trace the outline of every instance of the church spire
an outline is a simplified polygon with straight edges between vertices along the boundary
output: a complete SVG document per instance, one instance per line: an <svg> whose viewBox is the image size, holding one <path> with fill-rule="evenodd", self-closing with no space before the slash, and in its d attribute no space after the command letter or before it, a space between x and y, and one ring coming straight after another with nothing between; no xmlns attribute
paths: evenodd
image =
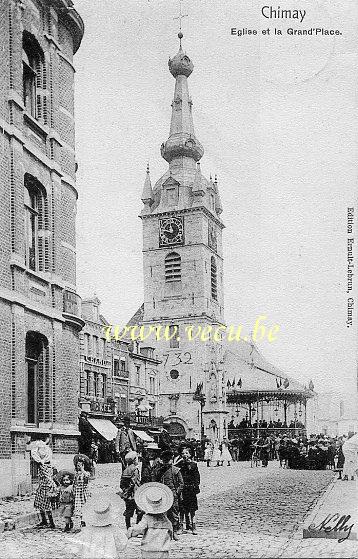
<svg viewBox="0 0 358 559"><path fill-rule="evenodd" d="M143 188L141 199L144 205L145 204L151 204L153 201L153 193L151 183L149 167L149 163L148 162L147 167L146 176Z"/></svg>
<svg viewBox="0 0 358 559"><path fill-rule="evenodd" d="M161 155L170 165L172 161L185 157L198 162L203 155L204 151L202 144L195 137L192 113L192 102L189 93L187 79L193 71L194 66L190 59L182 49L181 40L183 36L181 30L178 35L180 42L179 52L168 62L170 72L176 80L175 86L170 129L168 140L161 145Z"/></svg>

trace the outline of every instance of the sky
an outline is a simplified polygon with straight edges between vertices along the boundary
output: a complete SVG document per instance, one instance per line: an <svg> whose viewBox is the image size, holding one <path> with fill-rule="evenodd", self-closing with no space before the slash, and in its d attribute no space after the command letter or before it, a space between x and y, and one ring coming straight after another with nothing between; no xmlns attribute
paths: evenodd
<svg viewBox="0 0 358 559"><path fill-rule="evenodd" d="M189 80L196 135L206 149L200 165L204 175L217 174L223 207L225 311L226 324L241 325L250 333L258 316L267 316L266 325L280 325L277 341L256 343L269 361L306 384L312 378L317 391L351 391L356 385L356 318L353 327L347 329L347 207L355 206L355 187L357 179L357 107L356 92L357 7L354 0L281 0L281 8L306 10L304 21L263 18L261 11L263 3L252 0L183 0L183 47L195 65ZM101 313L113 324L125 325L143 301L142 259L141 196L148 161L153 184L168 168L160 153L160 144L168 138L174 83L166 62L177 53L179 0L75 0L75 6L85 22L85 36L76 57L76 145L78 165L77 274L78 291L83 298L96 293L101 301ZM297 29L316 27L340 29L342 36L291 36L286 33L288 26ZM231 29L257 29L257 35L231 35ZM282 29L282 36L273 36L274 28ZM270 27L270 35L261 33Z"/></svg>

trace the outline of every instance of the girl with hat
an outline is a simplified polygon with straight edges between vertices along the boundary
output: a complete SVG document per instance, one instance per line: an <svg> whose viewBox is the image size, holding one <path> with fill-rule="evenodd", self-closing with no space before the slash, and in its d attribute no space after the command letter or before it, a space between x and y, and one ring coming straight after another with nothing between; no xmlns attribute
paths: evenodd
<svg viewBox="0 0 358 559"><path fill-rule="evenodd" d="M173 536L172 524L165 513L173 506L173 494L170 488L160 483L154 482L150 482L139 487L135 495L135 500L137 507L145 512L140 522L127 530L127 538L143 534L141 545L141 555L143 559L164 559L169 557L170 542Z"/></svg>
<svg viewBox="0 0 358 559"><path fill-rule="evenodd" d="M117 559L127 544L124 534L122 534L113 526L113 522L111 514L111 505L109 501L105 500L96 501L93 505L92 511L87 519L87 526L83 529L79 543L79 547L75 551L76 556L85 559Z"/></svg>
<svg viewBox="0 0 358 559"><path fill-rule="evenodd" d="M40 440L37 447L32 448L31 453L32 459L37 462L39 467L38 474L39 484L35 494L34 507L39 510L41 517L41 521L37 526L37 528L43 528L48 527L54 530L55 526L52 514L51 498L56 490L55 483L53 479L53 472L51 463L52 455L51 448L41 441Z"/></svg>

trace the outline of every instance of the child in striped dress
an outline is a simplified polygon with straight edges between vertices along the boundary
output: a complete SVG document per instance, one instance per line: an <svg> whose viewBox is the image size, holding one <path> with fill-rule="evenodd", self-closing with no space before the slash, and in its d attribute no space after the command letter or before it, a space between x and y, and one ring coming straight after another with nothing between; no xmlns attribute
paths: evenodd
<svg viewBox="0 0 358 559"><path fill-rule="evenodd" d="M74 504L73 524L74 526L73 533L77 533L81 531L81 527L86 524L82 521L82 508L90 496L88 488L88 482L91 474L87 471L85 471L85 460L80 455L75 463L76 471L73 484Z"/></svg>
<svg viewBox="0 0 358 559"><path fill-rule="evenodd" d="M55 526L52 514L51 498L55 490L55 484L53 478L53 471L51 463L52 455L51 449L43 443L37 447L32 449L31 454L32 458L37 462L39 467L38 476L39 484L36 491L34 503L34 507L39 510L41 517L41 522L35 527L40 528L48 527L54 530Z"/></svg>

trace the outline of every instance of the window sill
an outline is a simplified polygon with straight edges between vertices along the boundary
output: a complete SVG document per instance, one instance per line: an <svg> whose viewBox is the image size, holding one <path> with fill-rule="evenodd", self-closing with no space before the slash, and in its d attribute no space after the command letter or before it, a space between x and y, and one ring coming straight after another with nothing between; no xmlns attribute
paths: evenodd
<svg viewBox="0 0 358 559"><path fill-rule="evenodd" d="M25 124L38 136L39 136L42 141L46 141L46 139L49 134L49 128L46 126L42 124L31 115L25 110L24 114L23 115Z"/></svg>
<svg viewBox="0 0 358 559"><path fill-rule="evenodd" d="M58 435L65 435L73 437L79 436L80 434L78 430L68 430L64 429L59 426L59 427L54 426L53 428L45 427L38 427L32 424L17 426L10 426L10 433L24 433L28 434L35 433L47 434Z"/></svg>
<svg viewBox="0 0 358 559"><path fill-rule="evenodd" d="M24 268L27 275L32 276L48 284L50 284L50 273L46 272L35 271L26 267Z"/></svg>

